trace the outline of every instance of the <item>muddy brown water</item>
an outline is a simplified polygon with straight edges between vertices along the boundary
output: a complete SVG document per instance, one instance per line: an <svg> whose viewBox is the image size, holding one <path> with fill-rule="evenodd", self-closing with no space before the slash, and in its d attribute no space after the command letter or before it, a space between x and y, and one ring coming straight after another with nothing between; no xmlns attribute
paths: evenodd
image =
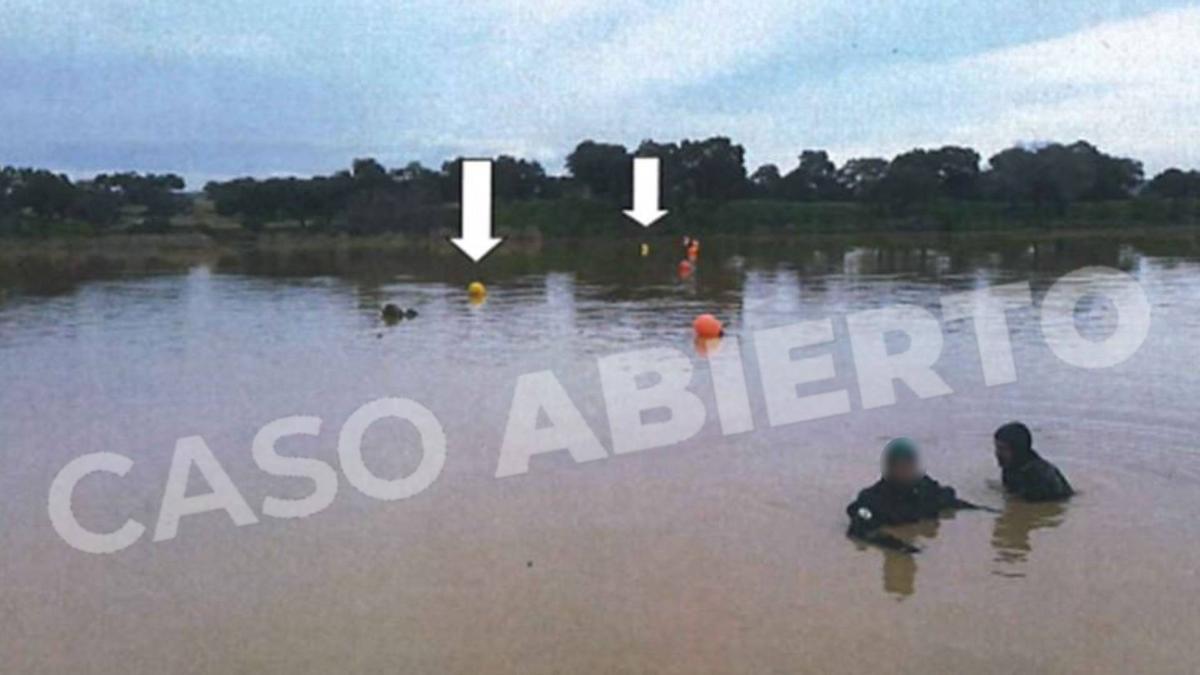
<svg viewBox="0 0 1200 675"><path fill-rule="evenodd" d="M463 264L389 255L247 253L152 270L108 266L67 283L13 285L0 296L0 672L9 673L624 673L772 672L1183 673L1200 669L1200 454L1200 247L1193 235L1165 239L1021 237L868 244L837 240L706 244L694 277L678 279L674 246L663 241L643 260L634 241L569 246L515 259L490 259L477 274L491 287L486 303L469 303L463 288L475 273ZM848 313L902 302L936 310L943 293L1027 280L1037 300L1060 275L1089 264L1120 268L1141 282L1154 312L1149 336L1135 356L1114 368L1085 371L1062 362L1046 347L1034 308L1008 314L1018 382L986 387L970 322L947 323L938 370L955 393L921 400L901 386L896 406L862 410L843 318ZM701 433L679 444L577 465L565 452L535 458L524 476L493 478L515 382L521 374L551 369L602 443L611 448L596 358L642 347L674 347L695 358L694 390L708 404ZM411 397L435 412L449 439L446 466L432 487L409 499L384 503L359 493L341 474L334 504L308 519L282 520L261 516L263 497L303 497L311 485L258 470L249 453L254 434L270 420L303 413L323 419L319 436L285 441L286 453L319 458L337 468L337 431L355 408L383 396ZM919 440L929 473L1000 514L965 512L898 531L925 549L911 558L858 545L844 538L844 505L877 475L879 448L897 433ZM750 337L756 329L832 316L837 339L806 354L833 353L838 375L799 393L847 389L853 408L847 415L773 427L768 424ZM260 519L238 528L221 512L184 517L175 540L151 541L175 440L201 434ZM89 476L75 493L78 520L101 532L132 518L149 528L141 541L118 553L97 556L72 549L55 533L46 511L50 482L67 461L99 451L122 453L135 462L127 476ZM1039 448L1067 474L1081 494L1066 505L1026 505L1005 499L990 452L990 431L1012 418L1031 424ZM693 352L689 321L702 310L720 315L743 344L755 430L724 437L714 410L705 361ZM416 465L415 433L383 422L365 441L368 464L380 475L401 475ZM1082 303L1075 318L1082 332L1102 335L1114 319L1110 306ZM419 318L385 327L377 316L383 301L419 309Z"/></svg>

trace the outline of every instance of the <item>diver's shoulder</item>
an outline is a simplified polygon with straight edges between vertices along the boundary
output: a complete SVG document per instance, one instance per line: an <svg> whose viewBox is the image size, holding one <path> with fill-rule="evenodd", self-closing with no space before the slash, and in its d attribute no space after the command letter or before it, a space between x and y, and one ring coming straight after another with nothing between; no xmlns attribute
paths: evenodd
<svg viewBox="0 0 1200 675"><path fill-rule="evenodd" d="M878 506L880 499L876 484L864 488L859 490L855 497L846 507L845 512L853 519L870 519L872 513Z"/></svg>
<svg viewBox="0 0 1200 675"><path fill-rule="evenodd" d="M1070 483L1057 466L1039 455L1026 466L1022 472L1024 478L1023 483L1027 486L1028 496L1036 497L1038 501L1055 500L1072 496L1074 491Z"/></svg>
<svg viewBox="0 0 1200 675"><path fill-rule="evenodd" d="M951 488L947 485L940 482L927 474L922 477L918 483L918 486L923 489L936 490Z"/></svg>
<svg viewBox="0 0 1200 675"><path fill-rule="evenodd" d="M1031 461L1025 469L1028 472L1049 476L1061 476L1061 472L1055 464L1039 455Z"/></svg>
<svg viewBox="0 0 1200 675"><path fill-rule="evenodd" d="M856 502L876 499L881 493L885 484L882 479L870 485L859 490L856 497Z"/></svg>

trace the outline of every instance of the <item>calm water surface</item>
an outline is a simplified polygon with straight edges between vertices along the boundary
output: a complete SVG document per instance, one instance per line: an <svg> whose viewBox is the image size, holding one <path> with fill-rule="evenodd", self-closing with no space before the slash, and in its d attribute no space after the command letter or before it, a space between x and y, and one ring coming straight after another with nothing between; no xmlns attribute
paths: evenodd
<svg viewBox="0 0 1200 675"><path fill-rule="evenodd" d="M12 279L0 297L0 671L7 673L712 672L1194 672L1200 667L1200 518L1200 368L1200 244L1194 234L1157 239L1008 238L862 244L837 240L706 244L695 276L679 280L674 247L663 241L643 260L634 242L553 247L531 256L490 259L481 270L381 253L233 253L156 270L108 265L70 280ZM1139 279L1154 309L1150 335L1135 357L1112 369L1084 371L1059 361L1044 343L1035 308L1009 313L1018 383L986 387L970 322L948 322L939 371L955 393L922 401L900 386L897 406L862 410L843 318L847 313L903 302L938 311L942 294L1013 281L1030 281L1036 301L1061 274L1090 264L1117 267ZM412 499L384 503L359 494L342 476L335 504L311 518L235 527L222 512L184 517L176 540L150 541L175 440L201 434L257 513L265 496L302 498L309 482L266 475L253 465L249 444L265 422L300 413L323 418L320 436L285 440L282 451L336 463L337 431L355 408L385 395L413 398L432 410L447 430L449 459L436 484ZM695 358L694 390L708 404L709 418L700 435L675 446L576 465L565 452L535 458L528 475L492 478L517 376L552 369L604 445L611 447L595 359L642 347L673 347ZM914 558L862 547L845 539L843 506L876 476L881 444L900 433L920 441L930 473L1001 514L966 513L902 531L926 549ZM802 354L834 353L838 378L802 387L800 394L847 388L851 414L774 428L768 424L750 339L752 330L833 316L837 341ZM74 508L83 524L107 532L133 517L152 531L131 548L106 557L77 552L56 536L45 511L50 480L72 458L97 450L124 453L136 462L127 477L93 476L77 489ZM990 453L990 431L1014 417L1033 426L1038 447L1064 470L1081 494L1067 505L1026 505L1005 500ZM720 433L705 360L694 353L689 321L705 310L726 318L728 333L742 338L756 430L727 437ZM367 462L380 475L401 475L416 466L415 432L399 423L380 423L365 438ZM1106 335L1116 314L1105 302L1084 302L1075 316L1083 334ZM377 316L384 301L419 309L419 319L385 327ZM477 273L491 288L486 303L471 305L462 288Z"/></svg>

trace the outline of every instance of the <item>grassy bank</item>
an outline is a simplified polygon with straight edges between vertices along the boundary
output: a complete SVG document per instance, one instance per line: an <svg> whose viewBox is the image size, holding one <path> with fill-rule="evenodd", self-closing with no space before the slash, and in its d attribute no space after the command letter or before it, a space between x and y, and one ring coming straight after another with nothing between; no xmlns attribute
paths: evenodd
<svg viewBox="0 0 1200 675"><path fill-rule="evenodd" d="M674 209L653 230L715 234L831 234L865 232L954 232L1110 229L1200 225L1200 200L1166 200L1134 199L1122 201L1075 203L1058 214L1016 209L1000 203L940 201L904 212L851 202L790 202L774 200L742 200L713 204L697 203ZM619 206L598 201L527 201L497 208L497 229L514 233L532 229L546 236L586 235L640 230L623 216Z"/></svg>
<svg viewBox="0 0 1200 675"><path fill-rule="evenodd" d="M662 270L674 270L680 254L677 236L683 226L662 224L649 230L615 219L597 233L543 237L530 225L518 230L501 230L507 241L481 264L473 264L438 233L353 235L301 230L283 227L253 235L215 236L200 233L154 234L109 233L96 236L0 239L0 302L16 293L54 294L65 292L88 280L159 274L182 274L201 265L217 272L270 277L332 277L356 279L367 287L391 283L399 273L464 285L483 274L489 281L560 268L602 279L619 269L626 279L644 278L657 284ZM705 258L758 257L794 264L822 251L836 259L853 250L872 250L890 255L925 255L932 252L967 261L983 250L1019 259L1034 247L1050 256L1047 261L1073 260L1073 250L1099 251L1119 265L1121 247L1130 245L1151 255L1200 257L1200 226L1102 227L1094 224L1080 228L1018 229L901 230L884 228L783 230L764 228L720 232L692 229L703 233ZM643 259L638 253L641 243L650 243L651 257ZM719 266L713 270L718 278L724 273Z"/></svg>
<svg viewBox="0 0 1200 675"><path fill-rule="evenodd" d="M1200 200L1133 199L1107 202L1080 202L1054 213L1015 209L996 202L937 201L906 212L849 202L791 202L775 200L740 200L721 203L695 203L670 209L670 213L647 231L624 216L620 205L597 200L561 199L500 203L495 208L495 232L510 239L502 250L510 253L537 247L543 239L602 237L618 239L669 236L685 234L743 236L944 233L994 232L1133 231L1169 227L1200 226ZM452 205L419 213L398 213L391 228L366 232L337 221L328 226L305 226L296 221L273 221L251 229L233 219L217 215L205 200L197 200L194 208L153 232L128 223L100 230L79 222L63 221L22 228L0 237L0 256L38 252L102 253L243 247L284 248L400 248L452 253L443 238L456 235L458 208Z"/></svg>
<svg viewBox="0 0 1200 675"><path fill-rule="evenodd" d="M1030 229L1079 229L1200 225L1200 199L1165 199L1137 198L1106 202L1078 202L1058 211L1015 208L996 202L937 201L906 209L885 209L877 205L849 202L789 202L776 199L747 199L718 203L695 202L670 209L670 214L655 225L652 232L746 234L805 233L1026 231ZM0 245L13 245L13 240L84 239L125 234L168 234L197 233L218 241L246 241L280 234L329 235L389 235L416 240L453 234L458 222L458 205L398 211L375 228L361 228L341 218L318 224L284 220L256 224L252 229L233 217L219 216L206 199L196 198L191 209L149 230L135 216L107 228L97 228L82 222L30 220L0 236ZM623 205L591 199L561 198L496 204L494 215L497 233L511 237L581 237L641 233L641 229L623 215Z"/></svg>

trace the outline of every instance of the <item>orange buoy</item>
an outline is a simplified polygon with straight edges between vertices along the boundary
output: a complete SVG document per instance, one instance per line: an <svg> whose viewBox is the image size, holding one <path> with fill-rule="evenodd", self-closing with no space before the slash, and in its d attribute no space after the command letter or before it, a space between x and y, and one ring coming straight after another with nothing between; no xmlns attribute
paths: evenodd
<svg viewBox="0 0 1200 675"><path fill-rule="evenodd" d="M680 279L686 279L690 277L694 271L694 267L690 261L682 260L678 263L677 272Z"/></svg>
<svg viewBox="0 0 1200 675"><path fill-rule="evenodd" d="M697 337L705 339L709 339L720 338L723 334L723 327L721 323L717 318L710 314L703 314L696 317L693 323L694 330Z"/></svg>

